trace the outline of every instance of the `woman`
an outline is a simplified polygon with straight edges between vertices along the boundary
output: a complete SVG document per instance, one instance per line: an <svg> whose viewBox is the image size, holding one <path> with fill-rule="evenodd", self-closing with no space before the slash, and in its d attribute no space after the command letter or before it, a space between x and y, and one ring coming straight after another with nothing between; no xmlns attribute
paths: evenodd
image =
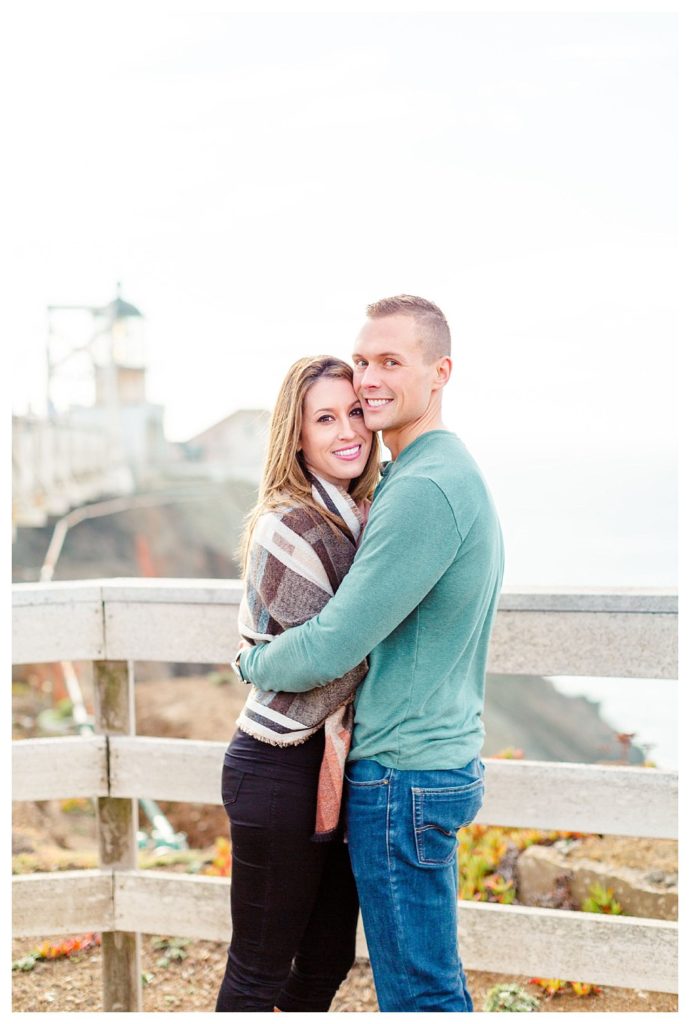
<svg viewBox="0 0 690 1024"><path fill-rule="evenodd" d="M326 1011L354 960L358 900L341 827L342 776L350 740L354 691L366 672L366 661L339 679L302 695L278 692L262 693L252 688L238 720L238 729L226 752L222 780L223 803L230 819L232 848L231 914L233 930L226 969L216 1005L217 1011ZM364 423L362 409L352 386L352 369L343 361L328 356L298 360L287 373L271 420L267 457L257 506L249 519L242 546L245 586L239 617L240 634L251 643L264 642L317 614L337 588L352 563L378 475L379 445Z"/></svg>

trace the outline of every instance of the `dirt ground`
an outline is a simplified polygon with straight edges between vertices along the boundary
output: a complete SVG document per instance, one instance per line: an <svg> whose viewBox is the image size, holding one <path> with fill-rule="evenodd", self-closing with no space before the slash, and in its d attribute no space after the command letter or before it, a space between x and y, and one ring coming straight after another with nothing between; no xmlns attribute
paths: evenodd
<svg viewBox="0 0 690 1024"><path fill-rule="evenodd" d="M136 689L137 732L142 735L173 736L210 740L230 740L245 691L234 683L216 685L206 677L189 677L138 683ZM180 958L171 960L155 945L156 937L142 935L143 1010L151 1012L212 1011L225 963L225 944L211 942L179 940ZM93 819L87 814L68 812L55 802L15 804L13 818L13 850L16 870L55 870L96 865L96 845ZM18 1012L99 1012L101 1008L101 953L98 947L66 959L36 962L31 971L13 971L13 1011ZM468 971L468 981L476 1009L481 1011L487 991L500 982L517 982L539 998L541 1012L677 1012L678 1000L674 995L604 987L599 994L579 998L570 990L547 999L540 988L530 985L528 978ZM227 822L223 808L180 804L161 804L174 829L186 832L190 847L208 858L215 836L227 835ZM330 1012L362 1012L378 1010L368 961L357 961L336 997ZM594 838L588 853L635 866L648 864L647 840ZM36 703L26 694L13 703L14 736L30 735ZM12 962L27 956L44 941L64 942L65 935L13 941ZM677 846L669 843L669 865L654 864L669 869ZM190 714L190 708L203 708L203 714Z"/></svg>
<svg viewBox="0 0 690 1024"><path fill-rule="evenodd" d="M161 967L162 952L154 947L156 937L142 935L142 972L147 980L143 988L143 1010L147 1012L180 1011L212 1011L225 964L226 946L220 943L195 941L184 947L185 959ZM98 1012L102 1010L101 993L101 949L94 949L69 959L37 963L31 972L14 972L12 1009L16 1012L30 1011L55 1012ZM577 997L570 991L558 994L550 1000L542 997L539 988L529 984L529 980L484 972L468 972L468 983L476 1009L481 1011L487 991L500 982L518 982L540 999L539 1011L572 1012L677 1012L677 997L666 994L607 988L596 995ZM378 1010L369 964L363 960L356 963L335 997L330 1012L370 1012ZM36 946L29 938L13 942L13 961L25 956ZM55 942L62 941L63 937L54 937Z"/></svg>

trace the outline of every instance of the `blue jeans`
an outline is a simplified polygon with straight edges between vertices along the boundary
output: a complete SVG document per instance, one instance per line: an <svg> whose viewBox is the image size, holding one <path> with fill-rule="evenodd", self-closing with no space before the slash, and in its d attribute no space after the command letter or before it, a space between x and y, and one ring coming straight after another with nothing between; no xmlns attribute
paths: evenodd
<svg viewBox="0 0 690 1024"><path fill-rule="evenodd" d="M458 890L457 831L472 822L482 804L484 788L484 765L477 757L463 768L431 771L403 771L385 767L373 760L357 760L346 765L348 841L380 1010L411 1012L431 1011L471 1012L473 1008L457 944L457 894Z"/></svg>

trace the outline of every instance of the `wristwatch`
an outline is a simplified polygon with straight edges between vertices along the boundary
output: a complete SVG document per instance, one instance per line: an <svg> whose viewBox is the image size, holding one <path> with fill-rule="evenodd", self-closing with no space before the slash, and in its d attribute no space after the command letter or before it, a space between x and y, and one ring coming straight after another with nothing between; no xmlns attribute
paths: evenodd
<svg viewBox="0 0 690 1024"><path fill-rule="evenodd" d="M239 650L235 658L231 664L232 669L238 678L241 682L246 683L246 681L242 673L240 661L240 656L243 650Z"/></svg>

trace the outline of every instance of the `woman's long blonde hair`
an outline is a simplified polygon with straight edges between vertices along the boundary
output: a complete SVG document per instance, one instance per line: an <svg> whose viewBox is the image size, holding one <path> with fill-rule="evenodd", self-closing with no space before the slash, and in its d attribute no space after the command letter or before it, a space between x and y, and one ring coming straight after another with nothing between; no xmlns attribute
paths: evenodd
<svg viewBox="0 0 690 1024"><path fill-rule="evenodd" d="M283 382L271 417L266 459L260 484L258 502L247 518L240 546L240 561L245 575L253 531L259 517L266 512L288 505L298 504L313 509L319 516L336 524L339 520L314 500L311 486L299 451L301 440L304 400L307 392L318 380L326 378L353 380L353 370L346 362L331 356L303 357L291 366ZM355 502L371 498L379 476L380 449L377 436L374 432L370 453L362 474L351 482L348 491Z"/></svg>

